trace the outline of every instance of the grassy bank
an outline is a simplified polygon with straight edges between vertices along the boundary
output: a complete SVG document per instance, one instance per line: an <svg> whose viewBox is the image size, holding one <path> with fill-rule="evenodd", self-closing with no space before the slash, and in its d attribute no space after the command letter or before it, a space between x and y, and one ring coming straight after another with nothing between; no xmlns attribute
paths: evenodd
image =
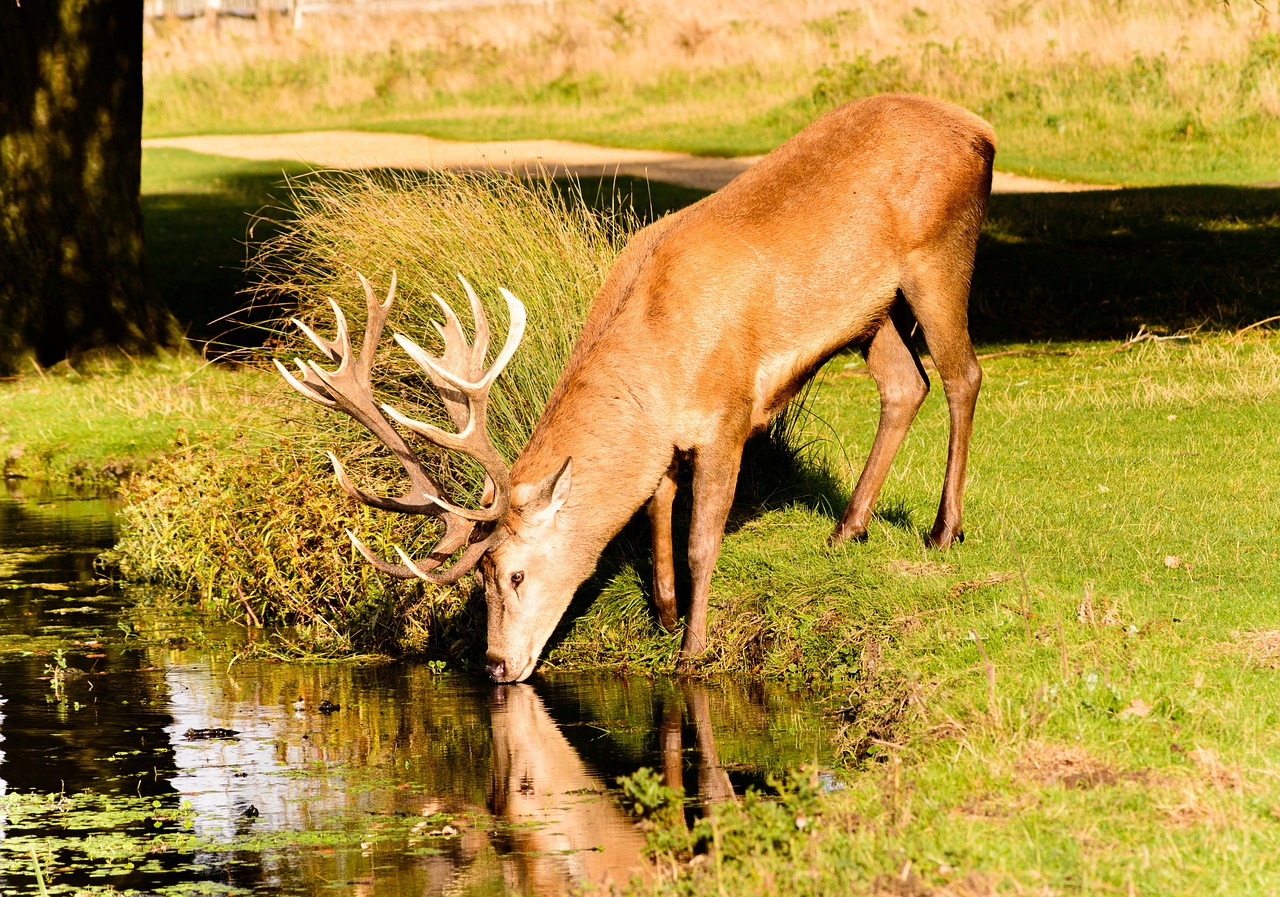
<svg viewBox="0 0 1280 897"><path fill-rule="evenodd" d="M250 386L263 380L251 372L234 373L211 366L192 353L137 360L122 356L104 356L83 361L78 367L35 371L0 384L0 452L4 476L114 489L161 458L196 439L225 450L235 426L261 426Z"/></svg>
<svg viewBox="0 0 1280 897"><path fill-rule="evenodd" d="M1001 137L998 165L1010 171L1116 184L1248 183L1280 181L1273 148L1280 140L1280 30L1267 4L1145 0L1121 4L1054 1L1043 3L875 0L854 5L833 0L805 3L719 1L691 7L670 2L599 4L569 0L548 13L543 7L497 8L401 19L372 19L360 25L315 16L301 33L229 22L218 37L175 23L159 23L147 46L146 132L153 135L347 127L417 131L468 139L551 137L726 155L765 152L835 103L886 90L912 90L952 99L990 118Z"/></svg>
<svg viewBox="0 0 1280 897"><path fill-rule="evenodd" d="M1280 568L1275 543L1280 447L1269 435L1280 412L1280 342L1248 337L1061 347L988 358L968 499L965 544L943 555L922 548L944 462L945 408L931 397L894 468L867 544L823 549L832 511L805 500L737 519L714 585L711 636L717 661L732 667L763 643L795 640L795 666L836 686L851 751L839 791L818 793L801 778L786 801L722 806L693 831L692 845L710 856L688 866L690 842L681 831L662 829L653 841L676 878L650 890L655 893L810 894L1268 894L1280 886L1280 739L1277 728ZM815 398L814 412L842 433L854 456L873 434L875 391L857 369L835 366ZM672 651L675 647L649 633L640 608L596 603L560 648L567 659L602 641L614 652Z"/></svg>

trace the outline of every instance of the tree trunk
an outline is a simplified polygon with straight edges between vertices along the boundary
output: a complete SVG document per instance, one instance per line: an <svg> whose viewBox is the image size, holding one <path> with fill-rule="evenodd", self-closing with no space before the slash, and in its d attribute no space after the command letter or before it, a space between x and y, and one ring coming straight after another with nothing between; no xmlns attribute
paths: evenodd
<svg viewBox="0 0 1280 897"><path fill-rule="evenodd" d="M142 0L0 0L0 373L11 373L33 359L43 367L97 348L116 347L134 354L180 343L181 335L150 280L143 247L140 190L142 91Z"/></svg>

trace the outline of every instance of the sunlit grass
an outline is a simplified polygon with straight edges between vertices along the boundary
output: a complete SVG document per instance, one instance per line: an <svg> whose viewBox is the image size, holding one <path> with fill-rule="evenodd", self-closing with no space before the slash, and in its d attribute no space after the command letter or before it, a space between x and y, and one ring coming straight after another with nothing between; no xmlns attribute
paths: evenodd
<svg viewBox="0 0 1280 897"><path fill-rule="evenodd" d="M219 431L226 422L252 410L251 402L242 390L250 376L237 376L210 366L192 353L134 360L118 354L84 360L73 369L62 365L50 370L34 370L0 384L0 455L6 476L38 478L45 481L115 485L198 432Z"/></svg>
<svg viewBox="0 0 1280 897"><path fill-rule="evenodd" d="M966 507L966 542L943 554L923 548L945 461L945 405L932 396L894 465L866 544L827 549L821 543L834 518L800 503L765 513L729 535L713 589L710 641L725 646L743 626L757 626L776 642L793 644L794 666L777 672L835 687L828 706L844 707L850 766L841 773L844 788L800 807L809 824L779 830L749 805L719 810L713 862L695 865L662 892L768 894L780 887L803 894L848 893L1090 893L1269 894L1279 881L1280 738L1275 727L1280 689L1274 674L1280 588L1280 445L1270 435L1280 411L1277 339L1245 335L1117 344L1074 344L987 359ZM812 405L857 462L873 435L877 399L869 378L845 376L819 388ZM566 637L562 657L571 664L579 641L598 641L620 623L603 597ZM638 655L651 644L635 626L626 635ZM768 594L777 616L759 616L760 594ZM823 450L842 467L842 456L828 434ZM714 660L732 669L739 659L728 649Z"/></svg>
<svg viewBox="0 0 1280 897"><path fill-rule="evenodd" d="M1280 176L1272 149L1280 139L1280 33L1264 4L1180 2L1090 3L941 2L928 4L878 0L853 7L831 0L806 4L715 2L692 9L664 0L647 4L561 2L552 16L534 6L397 19L392 27L349 28L317 17L303 33L240 33L215 39L189 29L162 28L148 43L146 128L149 134L289 130L353 126L413 131L466 139L555 137L725 155L765 152L835 103L886 90L917 91L954 100L990 118L1001 138L997 165L1005 170L1105 183L1137 184L1274 182Z"/></svg>

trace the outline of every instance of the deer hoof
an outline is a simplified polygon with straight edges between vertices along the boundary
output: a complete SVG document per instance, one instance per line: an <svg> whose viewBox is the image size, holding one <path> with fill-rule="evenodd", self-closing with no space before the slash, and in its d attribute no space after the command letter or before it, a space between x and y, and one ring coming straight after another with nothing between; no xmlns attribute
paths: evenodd
<svg viewBox="0 0 1280 897"><path fill-rule="evenodd" d="M830 547L845 541L864 542L868 541L868 534L865 527L851 527L847 529L838 525L828 538L827 543Z"/></svg>
<svg viewBox="0 0 1280 897"><path fill-rule="evenodd" d="M944 528L940 529L936 528L930 534L925 543L930 547L941 549L946 549L958 544L963 543L965 537L962 528L951 532Z"/></svg>

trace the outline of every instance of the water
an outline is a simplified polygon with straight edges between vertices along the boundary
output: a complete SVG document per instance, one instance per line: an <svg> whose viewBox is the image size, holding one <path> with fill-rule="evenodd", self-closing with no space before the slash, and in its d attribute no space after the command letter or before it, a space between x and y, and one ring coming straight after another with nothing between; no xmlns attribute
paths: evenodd
<svg viewBox="0 0 1280 897"><path fill-rule="evenodd" d="M92 563L113 542L112 506L101 498L31 498L12 488L0 496L0 895L83 893L325 895L561 894L582 883L622 882L650 872L642 857L643 836L610 793L618 777L648 765L684 787L693 814L706 801L728 799L774 772L828 758L822 719L801 699L743 686L600 676L555 675L530 684L500 686L410 663L364 666L243 661L235 645L195 648L172 618L128 611L140 598L112 589Z"/></svg>

